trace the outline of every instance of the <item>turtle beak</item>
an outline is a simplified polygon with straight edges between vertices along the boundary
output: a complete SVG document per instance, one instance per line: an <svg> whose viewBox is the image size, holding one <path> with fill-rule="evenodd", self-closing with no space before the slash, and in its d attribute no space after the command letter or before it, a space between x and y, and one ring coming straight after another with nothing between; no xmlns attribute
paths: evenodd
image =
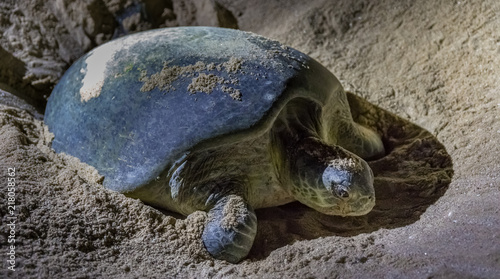
<svg viewBox="0 0 500 279"><path fill-rule="evenodd" d="M368 196L357 197L350 202L348 201L342 204L340 208L341 208L341 216L360 216L368 214L373 208L375 205L375 196L373 195L366 195Z"/></svg>
<svg viewBox="0 0 500 279"><path fill-rule="evenodd" d="M334 215L346 217L347 216L360 216L368 214L372 210L375 205L375 196L373 195L360 196L356 194L352 195L350 199L335 199L336 203L334 205L325 207L317 210L329 215Z"/></svg>

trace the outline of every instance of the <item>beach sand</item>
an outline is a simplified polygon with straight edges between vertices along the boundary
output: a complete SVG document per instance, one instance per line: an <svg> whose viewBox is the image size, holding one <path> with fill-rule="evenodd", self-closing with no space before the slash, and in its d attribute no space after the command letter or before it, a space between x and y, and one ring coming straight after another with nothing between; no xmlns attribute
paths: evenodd
<svg viewBox="0 0 500 279"><path fill-rule="evenodd" d="M119 0L99 1L22 1L5 1L0 4L0 160L1 173L0 210L1 278L476 278L500 278L500 32L500 1L330 1L322 0L304 1L256 0L190 1L184 0L164 1L144 0L144 14L129 7L134 1ZM369 163L375 174L377 205L369 215L358 217L339 217L323 215L297 202L256 211L259 222L258 233L249 257L236 265L212 259L200 239L207 213L196 212L186 217L153 208L141 202L103 188L101 176L90 167L70 157L54 153L50 148L51 135L42 121L44 104L52 88L67 68L82 54L122 33L180 25L206 25L235 27L271 38L304 52L320 62L335 74L347 90L354 119L382 133L388 155ZM15 177L15 210L11 215L8 206L8 177ZM15 271L8 271L10 246L12 237L15 241ZM15 227L8 226L16 216Z"/></svg>

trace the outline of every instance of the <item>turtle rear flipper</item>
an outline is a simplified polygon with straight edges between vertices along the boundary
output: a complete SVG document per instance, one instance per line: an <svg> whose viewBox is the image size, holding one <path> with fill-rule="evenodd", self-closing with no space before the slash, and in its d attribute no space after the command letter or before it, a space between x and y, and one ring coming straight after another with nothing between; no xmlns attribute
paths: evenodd
<svg viewBox="0 0 500 279"><path fill-rule="evenodd" d="M232 263L236 263L245 258L248 254L252 246L256 234L257 226L257 218L252 208L246 203L242 197L235 195L229 195L218 200L215 205L208 213L208 221L203 232L202 237L203 243L210 254L215 258L228 261Z"/></svg>

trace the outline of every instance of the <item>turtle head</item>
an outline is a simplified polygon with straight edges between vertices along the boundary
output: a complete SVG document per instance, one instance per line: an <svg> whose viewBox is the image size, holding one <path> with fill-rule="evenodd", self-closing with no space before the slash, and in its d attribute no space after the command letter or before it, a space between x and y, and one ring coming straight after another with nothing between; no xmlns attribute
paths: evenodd
<svg viewBox="0 0 500 279"><path fill-rule="evenodd" d="M355 216L364 215L371 211L375 204L375 196L373 184L373 174L370 168L366 162L353 154L353 157L331 160L324 170L321 177L320 186L327 190L325 195L330 194L330 199L324 199L325 204L321 204L317 210L329 215Z"/></svg>
<svg viewBox="0 0 500 279"><path fill-rule="evenodd" d="M357 216L364 215L371 211L375 204L375 193L373 185L373 175L372 171L366 162L356 155L338 146L331 146L324 144L313 146L305 146L296 162L294 171L296 175L291 177L292 194L300 202L318 211L329 215L352 216Z"/></svg>

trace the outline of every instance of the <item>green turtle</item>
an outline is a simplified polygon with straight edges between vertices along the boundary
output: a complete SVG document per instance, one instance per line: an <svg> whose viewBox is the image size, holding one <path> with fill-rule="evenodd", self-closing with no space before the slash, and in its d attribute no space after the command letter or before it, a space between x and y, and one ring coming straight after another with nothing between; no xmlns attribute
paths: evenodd
<svg viewBox="0 0 500 279"><path fill-rule="evenodd" d="M296 200L324 214L350 216L366 215L375 205L372 171L364 159L384 155L384 147L380 137L373 131L354 122L344 90L336 77L320 64L305 54L274 41L251 33L228 29L205 27L182 27L153 30L126 36L97 47L72 65L54 88L46 106L45 122L55 137L51 146L58 152L68 153L93 166L104 176L103 186L152 205L186 215L199 210L208 212L208 219L202 235L203 244L213 257L235 263L245 258L252 246L257 228L255 209L280 205Z"/></svg>

